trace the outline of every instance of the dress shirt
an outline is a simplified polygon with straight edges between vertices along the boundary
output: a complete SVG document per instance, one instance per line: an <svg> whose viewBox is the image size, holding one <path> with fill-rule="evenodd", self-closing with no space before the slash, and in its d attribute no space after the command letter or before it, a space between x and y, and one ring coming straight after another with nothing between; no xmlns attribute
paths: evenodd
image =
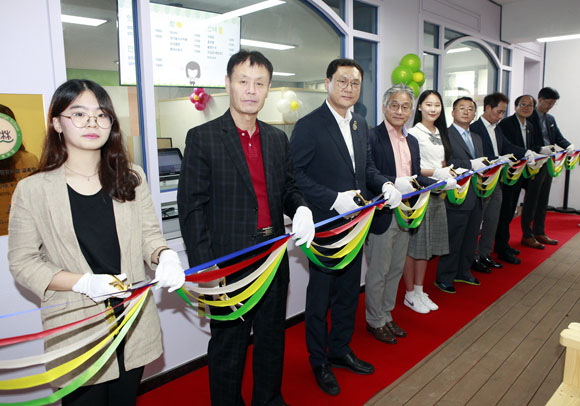
<svg viewBox="0 0 580 406"><path fill-rule="evenodd" d="M528 122L524 119L523 125L522 122L518 119L518 123L519 123L522 135L523 143L524 147L527 148L527 133L526 122Z"/></svg>
<svg viewBox="0 0 580 406"><path fill-rule="evenodd" d="M469 129L464 129L456 124L454 122L453 125L457 130L462 137L468 148L471 154L472 158L475 158L475 151L473 143L471 137Z"/></svg>
<svg viewBox="0 0 580 406"><path fill-rule="evenodd" d="M538 114L540 125L540 130L544 144L545 146L551 144L549 138L546 123L546 115L541 113L537 110L536 111Z"/></svg>
<svg viewBox="0 0 580 406"><path fill-rule="evenodd" d="M412 176L412 163L410 151L406 138L408 134L406 129L403 125L402 130L403 135L398 134L396 129L387 121L385 120L385 124L392 146L395 159L396 173L396 177L408 176Z"/></svg>
<svg viewBox="0 0 580 406"><path fill-rule="evenodd" d="M343 137L350 156L354 171L355 167L354 151L351 131L350 126L350 122L352 118L352 114L350 109L347 109L345 117L343 117L333 109L333 107L329 103L327 98L326 103L337 122L340 130Z"/></svg>
<svg viewBox="0 0 580 406"><path fill-rule="evenodd" d="M421 160L421 167L427 169L434 169L443 167L443 165L445 158L445 151L438 128L436 128L434 134L421 123L417 123L415 126L408 130L408 133L414 136L418 140Z"/></svg>
<svg viewBox="0 0 580 406"><path fill-rule="evenodd" d="M497 124L498 123L494 124L489 123L482 115L481 119L486 129L491 140L494 153L494 156L498 156L500 155L498 151L496 134L495 133L495 128Z"/></svg>
<svg viewBox="0 0 580 406"><path fill-rule="evenodd" d="M261 229L272 225L271 219L263 161L258 123L256 121L256 130L250 138L248 131L237 128L240 138L245 157L247 162L258 204L258 223L257 228Z"/></svg>

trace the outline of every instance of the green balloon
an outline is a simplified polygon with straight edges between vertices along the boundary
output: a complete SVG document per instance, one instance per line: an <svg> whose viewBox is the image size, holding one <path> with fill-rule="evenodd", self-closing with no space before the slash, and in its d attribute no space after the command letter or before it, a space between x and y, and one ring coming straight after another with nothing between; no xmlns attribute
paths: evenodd
<svg viewBox="0 0 580 406"><path fill-rule="evenodd" d="M392 75L392 83L395 84L401 83L405 84L409 83L412 79L412 75L413 73L409 68L402 66L398 66L393 70Z"/></svg>
<svg viewBox="0 0 580 406"><path fill-rule="evenodd" d="M420 70L416 71L418 72L414 72L412 77L413 81L417 82L419 86L423 86L423 85L425 82L425 77L424 73Z"/></svg>
<svg viewBox="0 0 580 406"><path fill-rule="evenodd" d="M421 61L418 55L410 53L411 54L407 54L401 59L400 66L404 66L410 69L411 69L412 72L416 72L420 69L421 65Z"/></svg>
<svg viewBox="0 0 580 406"><path fill-rule="evenodd" d="M407 84L407 86L409 86L413 91L416 99L419 96L420 92L420 86L417 82L413 81L412 81Z"/></svg>

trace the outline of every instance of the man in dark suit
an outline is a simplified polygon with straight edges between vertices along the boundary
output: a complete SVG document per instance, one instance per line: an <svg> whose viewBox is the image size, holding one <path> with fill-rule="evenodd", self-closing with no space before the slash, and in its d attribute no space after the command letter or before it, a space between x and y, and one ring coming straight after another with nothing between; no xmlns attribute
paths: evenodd
<svg viewBox="0 0 580 406"><path fill-rule="evenodd" d="M368 127L363 117L350 111L358 100L363 77L363 70L357 62L351 59L336 59L329 64L326 74L325 86L328 91L327 99L321 106L297 122L290 141L297 183L304 193L315 220L320 221L358 208L353 199L357 190L367 199L382 192L389 198L389 203L395 205L400 203L400 194L394 187L374 166L368 142ZM362 249L352 262L341 271L329 271L309 262L310 276L307 292L305 316L307 348L310 354L310 362L318 385L326 394L337 395L340 389L330 366L343 367L360 374L370 374L375 371L372 365L357 358L349 346L354 329L355 315L360 289ZM332 328L328 333L327 314L330 308Z"/></svg>
<svg viewBox="0 0 580 406"><path fill-rule="evenodd" d="M483 153L489 160L494 160L503 155L512 154L518 158L524 156L525 150L509 142L505 137L501 129L497 124L505 114L509 100L504 94L497 92L484 97L484 112L480 118L470 125L470 130L482 137ZM497 228L502 201L502 189L498 185L489 197L483 199L482 206L482 216L483 220L476 258L472 264L472 269L479 272L490 273L492 268L500 268L504 266L496 262L491 258L491 254Z"/></svg>
<svg viewBox="0 0 580 406"><path fill-rule="evenodd" d="M392 211L385 208L375 214L368 237L367 256L368 267L365 279L365 298L367 329L377 340L391 344L397 343L397 337L406 337L406 332L394 322L391 313L395 306L398 287L405 263L410 235L409 231L401 228L393 218ZM408 194L415 190L411 182L414 176L422 186L429 186L437 181L421 174L419 143L415 137L407 133L405 126L413 111L414 94L411 88L403 84L398 84L387 90L383 97L383 112L385 119L380 125L370 130L369 139L373 160L378 170L389 179L395 179L395 187L403 194ZM420 304L412 303L412 307Z"/></svg>
<svg viewBox="0 0 580 406"><path fill-rule="evenodd" d="M502 202L496 234L494 250L498 255L499 259L514 264L520 264L521 260L515 255L519 255L519 250L513 248L509 245L510 233L509 227L514 215L521 190L525 187L526 180L522 175L514 185L501 184L502 192ZM529 151L532 145L533 126L528 119L534 110L535 105L535 101L533 97L529 95L521 95L515 101L515 113L511 116L504 119L498 124L506 138L513 144Z"/></svg>
<svg viewBox="0 0 580 406"><path fill-rule="evenodd" d="M523 235L522 244L533 248L544 249L544 244L555 245L559 242L550 238L545 234L545 219L552 179L547 170L547 166L543 165L538 174L529 180L522 212L521 221ZM561 133L553 116L548 113L556 103L560 96L556 90L549 87L546 87L540 90L536 107L530 118L535 130L534 135L534 146L539 147L539 152L548 155L554 152L551 148L556 145L570 152L574 151L574 147Z"/></svg>
<svg viewBox="0 0 580 406"><path fill-rule="evenodd" d="M465 200L460 206L446 201L447 218L449 238L449 254L441 256L439 260L435 285L445 292L450 293L455 293L454 281L472 285L480 285L479 280L470 273L470 266L474 260L477 243L477 238L482 217L482 199L476 196L471 184ZM469 126L475 116L476 104L471 97L461 97L454 102L452 111L453 123L449 128L448 134L451 142L452 152L451 164L456 168L479 170L485 167L481 137L470 130Z"/></svg>
<svg viewBox="0 0 580 406"><path fill-rule="evenodd" d="M229 59L225 87L230 97L230 108L223 116L190 130L187 135L185 152L177 197L182 235L186 246L190 266L198 265L285 233L283 214L293 217L293 231L298 245L302 243L310 244L314 235L312 215L294 179L288 139L283 132L257 119L269 91L273 69L272 64L260 52L242 50ZM284 330L289 272L288 260L286 254L268 290L259 303L241 319L233 321L210 321L211 335L208 351L211 405L244 405L241 395L242 378L251 329L254 334L253 365L254 378L253 405L284 405L281 389L284 351ZM247 274L241 271L226 279L229 284Z"/></svg>

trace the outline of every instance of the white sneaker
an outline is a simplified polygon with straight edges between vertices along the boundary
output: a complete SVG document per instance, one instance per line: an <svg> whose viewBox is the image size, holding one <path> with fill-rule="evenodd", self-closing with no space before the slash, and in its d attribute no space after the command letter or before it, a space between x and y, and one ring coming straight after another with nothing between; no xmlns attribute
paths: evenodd
<svg viewBox="0 0 580 406"><path fill-rule="evenodd" d="M438 305L437 305L429 298L428 294L427 294L423 292L420 296L420 299L422 303L432 311L437 310L439 309Z"/></svg>
<svg viewBox="0 0 580 406"><path fill-rule="evenodd" d="M404 304L416 312L423 314L429 313L430 309L423 302L421 297L413 293L411 294L405 294Z"/></svg>

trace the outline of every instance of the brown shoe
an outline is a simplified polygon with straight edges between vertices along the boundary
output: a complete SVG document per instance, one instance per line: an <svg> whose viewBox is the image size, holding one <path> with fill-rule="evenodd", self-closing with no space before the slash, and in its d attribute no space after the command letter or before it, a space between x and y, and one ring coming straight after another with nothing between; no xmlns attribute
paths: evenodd
<svg viewBox="0 0 580 406"><path fill-rule="evenodd" d="M537 241L542 244L551 245L557 245L558 243L558 241L550 238L546 235L544 234L540 235L536 235L534 236Z"/></svg>
<svg viewBox="0 0 580 406"><path fill-rule="evenodd" d="M395 336L398 337L406 337L406 332L399 326L393 321L385 323L385 327Z"/></svg>
<svg viewBox="0 0 580 406"><path fill-rule="evenodd" d="M522 245L537 249L544 249L545 247L544 245L540 243L533 237L523 237L521 241Z"/></svg>
<svg viewBox="0 0 580 406"><path fill-rule="evenodd" d="M391 331L384 326L378 328L374 328L367 323L366 326L367 330L378 340L385 343L390 344L397 344L397 339L391 332Z"/></svg>

